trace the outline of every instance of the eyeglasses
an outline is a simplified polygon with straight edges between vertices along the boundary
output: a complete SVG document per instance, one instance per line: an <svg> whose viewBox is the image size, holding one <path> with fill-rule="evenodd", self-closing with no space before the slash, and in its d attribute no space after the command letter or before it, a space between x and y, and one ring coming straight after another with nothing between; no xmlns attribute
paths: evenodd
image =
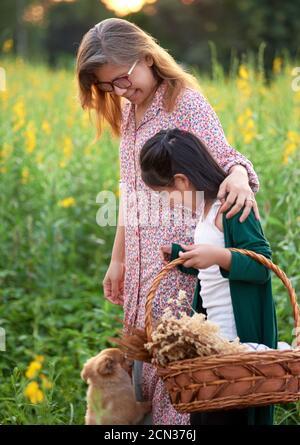
<svg viewBox="0 0 300 445"><path fill-rule="evenodd" d="M129 76L130 76L135 67L138 62L138 60L136 60L126 75L115 79L111 82L103 82L97 81L94 85L98 85L101 90L106 92L110 92L114 91L114 86L115 86L121 89L126 89L132 86L132 82L129 80Z"/></svg>

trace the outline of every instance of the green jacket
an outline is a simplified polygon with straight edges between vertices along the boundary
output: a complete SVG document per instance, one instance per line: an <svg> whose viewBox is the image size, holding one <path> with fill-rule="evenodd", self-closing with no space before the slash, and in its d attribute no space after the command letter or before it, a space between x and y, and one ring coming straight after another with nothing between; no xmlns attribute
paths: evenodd
<svg viewBox="0 0 300 445"><path fill-rule="evenodd" d="M264 344L277 350L277 324L275 308L272 293L270 270L253 259L238 252L232 252L232 259L230 271L220 270L223 277L228 278L237 333L241 342L254 342ZM270 259L272 254L270 246L264 235L260 222L256 220L253 209L244 223L238 222L243 210L243 208L235 215L227 220L223 213L223 224L225 247L233 247L251 250L263 255ZM273 424L273 406L248 408L248 425L262 425ZM202 305L200 280L198 278L192 306L196 312L207 313ZM179 244L172 244L171 260L178 258L180 250L184 251ZM193 268L186 268L180 264L178 268L184 273L198 275L198 270Z"/></svg>

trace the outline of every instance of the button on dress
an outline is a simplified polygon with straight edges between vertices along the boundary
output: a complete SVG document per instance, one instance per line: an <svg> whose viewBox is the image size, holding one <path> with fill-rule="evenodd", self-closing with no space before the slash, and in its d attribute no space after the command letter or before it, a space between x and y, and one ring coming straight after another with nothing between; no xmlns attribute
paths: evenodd
<svg viewBox="0 0 300 445"><path fill-rule="evenodd" d="M163 98L167 85L164 80L158 87L153 98L137 129L136 127L134 103L126 102L122 110L121 137L119 149L120 161L120 184L122 195L128 197L126 209L128 219L125 224L125 278L123 295L124 301L124 324L143 328L145 324L145 303L151 284L163 266L159 253L160 246L175 243L193 244L194 233L199 217L198 212L194 213L178 205L166 215L163 209L159 210L158 221L147 220L151 190L142 182L139 164L139 153L144 143L162 129L175 128L190 131L204 141L219 164L227 172L234 164L241 164L247 168L252 191L257 191L259 186L258 179L250 161L228 144L217 116L204 96L192 88L186 87L177 98L174 110L168 113L163 107ZM143 367L143 397L147 400L152 400L152 416L153 424L164 425L180 425L189 424L189 414L179 414L172 406L162 380L157 377L156 370L151 364L145 363ZM196 280L195 276L183 274L177 269L172 269L161 282L153 303L153 314L154 322L159 320L168 303L168 299L178 295L180 289L186 291L190 304L192 303ZM189 307L186 313L190 313Z"/></svg>

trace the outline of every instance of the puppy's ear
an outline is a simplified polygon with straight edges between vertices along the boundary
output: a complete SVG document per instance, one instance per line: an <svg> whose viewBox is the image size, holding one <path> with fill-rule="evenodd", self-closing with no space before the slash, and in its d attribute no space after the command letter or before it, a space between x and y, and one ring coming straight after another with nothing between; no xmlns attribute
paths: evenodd
<svg viewBox="0 0 300 445"><path fill-rule="evenodd" d="M97 370L98 374L103 375L109 375L115 372L117 365L117 363L112 357L106 356L100 358L97 366Z"/></svg>
<svg viewBox="0 0 300 445"><path fill-rule="evenodd" d="M90 364L88 363L86 363L83 368L81 372L81 377L86 383L88 379L89 378L90 378L92 374L92 369Z"/></svg>

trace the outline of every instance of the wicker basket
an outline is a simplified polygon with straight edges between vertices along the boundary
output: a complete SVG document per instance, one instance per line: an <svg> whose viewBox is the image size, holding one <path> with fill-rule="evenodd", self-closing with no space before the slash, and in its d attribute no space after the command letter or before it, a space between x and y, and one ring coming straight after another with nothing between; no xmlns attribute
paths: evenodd
<svg viewBox="0 0 300 445"><path fill-rule="evenodd" d="M281 269L264 256L248 250L232 248L230 250L242 253L256 260L272 270L282 280L288 291L295 321L296 343L297 347L293 350L271 350L264 352L249 352L234 354L209 356L171 362L166 367L157 366L158 375L162 378L169 393L172 404L177 411L184 413L244 408L297 401L300 397L300 347L300 331L300 314L296 299L296 295L290 281ZM160 282L171 269L185 261L179 258L169 263L163 268L154 281L147 297L146 306L145 324L147 339L151 342L152 326L152 302Z"/></svg>

